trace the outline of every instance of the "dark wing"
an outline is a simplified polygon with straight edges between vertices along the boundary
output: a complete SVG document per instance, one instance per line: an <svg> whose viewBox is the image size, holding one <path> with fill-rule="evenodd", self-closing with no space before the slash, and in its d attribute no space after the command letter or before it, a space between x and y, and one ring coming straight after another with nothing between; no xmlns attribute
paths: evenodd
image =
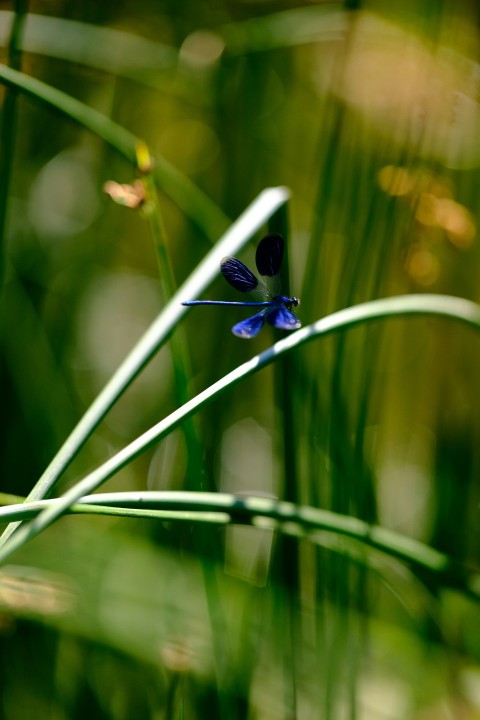
<svg viewBox="0 0 480 720"><path fill-rule="evenodd" d="M258 286L259 282L253 273L249 270L247 266L237 259L232 257L226 257L221 261L220 268L223 275L229 284L241 292L248 292L255 289Z"/></svg>
<svg viewBox="0 0 480 720"><path fill-rule="evenodd" d="M261 240L257 248L256 255L256 265L259 272L262 276L267 276L272 277L279 273L283 257L284 247L284 241L281 235L275 234L273 235L268 235Z"/></svg>
<svg viewBox="0 0 480 720"><path fill-rule="evenodd" d="M266 311L262 310L261 312L239 323L232 327L232 331L236 336L247 339L253 338L259 333L263 326L265 321L265 315Z"/></svg>
<svg viewBox="0 0 480 720"><path fill-rule="evenodd" d="M301 324L300 320L291 311L283 307L272 309L266 316L268 323L279 329L286 330L293 330L299 328Z"/></svg>

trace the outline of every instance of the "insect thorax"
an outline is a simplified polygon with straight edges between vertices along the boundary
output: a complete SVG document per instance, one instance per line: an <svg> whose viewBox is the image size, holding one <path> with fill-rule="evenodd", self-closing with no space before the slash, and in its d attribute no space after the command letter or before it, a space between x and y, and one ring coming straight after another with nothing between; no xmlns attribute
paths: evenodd
<svg viewBox="0 0 480 720"><path fill-rule="evenodd" d="M289 297L278 295L273 298L273 302L277 302L285 307L290 311L292 307L296 307L300 304L300 300L294 296L293 297Z"/></svg>

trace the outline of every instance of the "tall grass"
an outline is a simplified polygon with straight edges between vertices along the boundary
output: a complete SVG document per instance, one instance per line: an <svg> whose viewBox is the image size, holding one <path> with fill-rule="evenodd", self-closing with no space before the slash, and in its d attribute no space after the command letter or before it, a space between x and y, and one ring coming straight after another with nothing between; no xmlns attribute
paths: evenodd
<svg viewBox="0 0 480 720"><path fill-rule="evenodd" d="M340 4L265 9L219 3L215 10L186 2L171 12L140 3L133 18L111 3L68 18L28 15L25 4L0 15L9 60L0 70L5 92L1 130L0 226L5 247L2 298L2 519L0 595L3 610L2 713L4 717L198 718L408 718L476 716L480 673L478 525L478 334L480 329L476 189L478 172L475 19L467 2L453 7L398 3L351 12ZM266 232L281 232L288 242L283 281L301 300L302 329L283 337L269 329L246 343L229 333L240 316L232 308L184 308L182 300L206 297L232 299L218 272L223 255L239 255L250 263L255 242ZM117 204L101 191L106 181L115 181Z"/></svg>

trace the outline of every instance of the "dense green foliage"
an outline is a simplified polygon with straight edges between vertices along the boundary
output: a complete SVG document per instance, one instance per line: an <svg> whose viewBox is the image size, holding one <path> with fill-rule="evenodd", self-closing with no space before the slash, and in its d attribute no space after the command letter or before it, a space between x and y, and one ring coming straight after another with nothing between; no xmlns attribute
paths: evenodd
<svg viewBox="0 0 480 720"><path fill-rule="evenodd" d="M53 3L47 7L20 0L0 13L3 99L0 130L1 351L0 356L2 519L0 546L0 720L27 718L215 718L386 719L475 718L480 712L480 415L478 411L480 343L478 204L480 137L478 17L470 2L273 3L215 2ZM180 301L199 297L238 300L219 274L219 260L232 253L252 265L255 244L266 231L280 232L288 239L284 283L300 300L301 330L285 335L268 327L254 340L242 341L229 331L248 311L237 308L185 308Z"/></svg>

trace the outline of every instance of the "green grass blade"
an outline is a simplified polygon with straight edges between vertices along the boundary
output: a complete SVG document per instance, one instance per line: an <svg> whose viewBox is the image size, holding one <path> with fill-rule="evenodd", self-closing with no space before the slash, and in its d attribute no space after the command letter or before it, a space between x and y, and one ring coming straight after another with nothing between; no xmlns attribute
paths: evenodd
<svg viewBox="0 0 480 720"><path fill-rule="evenodd" d="M221 29L221 35L225 42L227 52L233 54L246 54L254 52L263 52L277 48L288 47L316 42L322 39L331 40L341 37L345 34L347 25L347 15L336 3L319 6L290 9L224 25Z"/></svg>
<svg viewBox="0 0 480 720"><path fill-rule="evenodd" d="M24 51L81 64L120 76L128 77L153 86L159 86L159 74L165 71L174 69L178 62L178 50L172 46L115 28L105 27L70 19L29 13L21 46ZM2 33L2 28L8 26L12 20L13 12L3 9L0 13L0 44L5 43L5 37Z"/></svg>
<svg viewBox="0 0 480 720"><path fill-rule="evenodd" d="M428 315L448 317L480 330L480 306L466 299L441 295L426 294L394 297L364 303L332 314L284 338L268 349L235 369L158 423L84 478L46 509L32 522L22 527L0 547L0 561L4 560L16 549L50 525L81 497L92 492L113 475L150 447L168 434L187 418L243 380L288 352L312 340L371 321L401 316L416 315ZM179 319L185 308L173 306L179 291L157 322L162 327L171 328L172 318ZM185 285L196 285L198 272L204 261Z"/></svg>
<svg viewBox="0 0 480 720"><path fill-rule="evenodd" d="M421 569L452 579L454 562L448 555L400 533L356 518L330 511L262 497L241 497L225 493L167 491L150 491L146 492L126 492L97 494L82 497L69 509L69 513L109 515L219 524L246 524L264 528L268 527L291 536L315 539L312 533L324 531L351 539ZM28 503L16 504L0 508L0 522L34 518L47 508L55 507L59 499L50 499Z"/></svg>
<svg viewBox="0 0 480 720"><path fill-rule="evenodd" d="M29 501L47 496L51 489L109 410L171 333L182 316L187 312L187 308L181 305L182 300L196 298L211 283L218 273L220 260L226 255L237 253L248 241L288 199L288 191L284 188L271 188L262 192L229 229L212 249L173 296L159 316L150 327L91 405L51 462L28 496ZM12 526L6 529L0 540L1 547L14 530Z"/></svg>
<svg viewBox="0 0 480 720"><path fill-rule="evenodd" d="M174 47L114 28L102 27L70 19L29 14L22 49L27 52L35 53L85 65L118 75L131 78L139 82L155 87L159 85L158 74L177 67L179 52ZM344 35L347 27L346 13L335 3L320 6L306 7L266 14L260 17L228 23L216 28L229 54L245 54L312 43L321 40L331 41ZM1 27L11 21L12 12L3 9L0 13L0 43L4 40Z"/></svg>
<svg viewBox="0 0 480 720"><path fill-rule="evenodd" d="M32 77L0 64L0 80L7 86L49 106L82 126L102 139L133 165L137 164L136 152L140 139L98 111L73 97ZM159 155L154 155L155 161L154 175L163 192L173 200L183 212L193 220L211 240L223 232L229 221L215 203L207 196L186 176L175 168Z"/></svg>

